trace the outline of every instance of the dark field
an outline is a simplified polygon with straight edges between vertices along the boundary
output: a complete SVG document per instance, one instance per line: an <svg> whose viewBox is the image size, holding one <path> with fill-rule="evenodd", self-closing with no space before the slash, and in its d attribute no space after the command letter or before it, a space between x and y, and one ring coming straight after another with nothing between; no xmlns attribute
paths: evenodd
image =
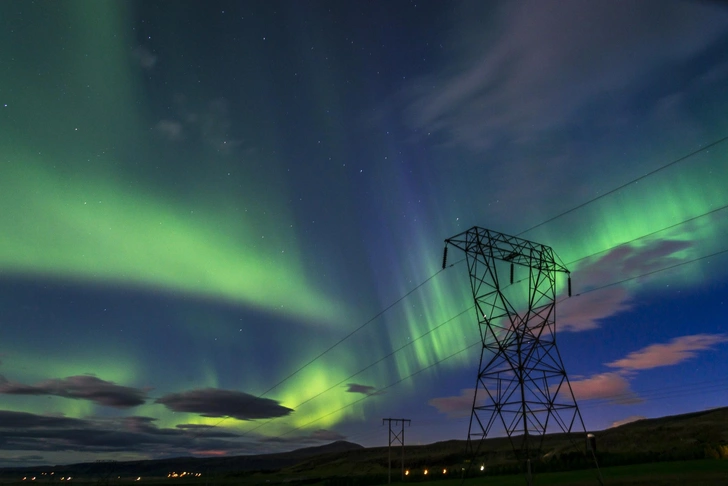
<svg viewBox="0 0 728 486"><path fill-rule="evenodd" d="M682 461L601 468L605 485L622 486L683 486L687 485L710 486L728 486L728 460L705 459L707 460ZM269 478L257 477L239 478L229 477L223 478L205 477L186 480L161 478L146 479L126 478L104 481L71 481L78 484L200 486L229 485L298 484L340 486L360 484L354 480L342 478L317 482L298 482L293 478ZM557 485L582 486L598 484L593 470L538 474L534 476L534 485ZM501 486L525 486L525 479L520 475L509 475L466 479L464 485ZM423 477L414 477L402 483L393 480L393 484L402 484L411 483L420 486L455 486L461 484L461 480L457 478L425 481ZM6 479L0 483L10 486L25 486L29 484L64 484L60 481L39 480L33 481L13 481ZM383 483L368 483L371 484L386 484L386 476Z"/></svg>

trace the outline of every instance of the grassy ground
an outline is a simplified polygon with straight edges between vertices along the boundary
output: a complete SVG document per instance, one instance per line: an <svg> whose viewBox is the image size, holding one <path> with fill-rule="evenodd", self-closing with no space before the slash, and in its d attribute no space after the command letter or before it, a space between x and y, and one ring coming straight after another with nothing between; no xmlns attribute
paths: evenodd
<svg viewBox="0 0 728 486"><path fill-rule="evenodd" d="M605 486L728 486L728 460L709 459L704 460L668 462L609 467L601 470ZM144 479L135 482L133 478L109 481L108 486L134 485L177 486L222 486L262 484L297 484L279 477L268 481L254 478L215 477L217 478L198 478L191 480L179 480L162 478ZM568 472L534 474L533 486L593 486L599 484L594 470ZM527 483L522 475L508 475L506 476L487 476L467 479L463 486L523 486ZM403 483L399 483L398 476L393 484L420 486L460 486L462 481L458 478L425 481L423 477L412 477ZM16 481L1 481L3 485L27 486L31 484L48 484L49 481L24 482ZM74 480L73 483L85 485L100 483ZM328 482L321 482L321 486Z"/></svg>
<svg viewBox="0 0 728 486"><path fill-rule="evenodd" d="M728 460L696 460L633 465L602 468L602 474L605 486L682 486L686 485L707 486L728 486ZM580 486L594 485L598 484L595 471L591 470L569 472L535 474L533 482L534 486L546 486L557 485ZM465 486L522 486L526 484L525 478L519 475L472 478L465 481ZM462 482L458 479L423 481L416 481L417 486L456 486Z"/></svg>

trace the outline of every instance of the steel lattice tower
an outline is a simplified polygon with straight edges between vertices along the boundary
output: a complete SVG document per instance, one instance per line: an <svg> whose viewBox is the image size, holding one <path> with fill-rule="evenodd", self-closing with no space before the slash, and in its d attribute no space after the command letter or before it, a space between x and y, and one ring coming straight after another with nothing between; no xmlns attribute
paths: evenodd
<svg viewBox="0 0 728 486"><path fill-rule="evenodd" d="M554 253L550 247L478 227L474 227L445 241L443 269L446 265L448 245L465 251L482 344L481 354L468 434L468 446L474 457L495 426L505 430L518 460L524 469L527 481L531 485L531 460L538 455L546 432L585 432L585 427L556 344L555 328L556 278L558 272L569 274L568 268L556 261ZM514 283L516 268L520 279ZM526 279L528 288L524 292Z"/></svg>

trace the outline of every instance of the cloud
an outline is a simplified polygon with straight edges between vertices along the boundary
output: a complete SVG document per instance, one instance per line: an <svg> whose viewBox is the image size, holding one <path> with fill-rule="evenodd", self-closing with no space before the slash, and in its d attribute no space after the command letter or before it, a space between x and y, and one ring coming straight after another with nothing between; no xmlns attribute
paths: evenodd
<svg viewBox="0 0 728 486"><path fill-rule="evenodd" d="M568 299L559 305L557 322L558 330L577 332L595 329L600 327L599 321L608 317L630 309L632 300L627 290L622 287L613 287Z"/></svg>
<svg viewBox="0 0 728 486"><path fill-rule="evenodd" d="M473 398L475 393L475 389L463 389L460 396L439 397L429 400L428 404L436 408L441 413L445 414L449 418L461 418L470 416L472 410Z"/></svg>
<svg viewBox="0 0 728 486"><path fill-rule="evenodd" d="M285 416L291 413L292 409L282 406L276 400L256 397L247 393L220 389L206 388L208 389L193 390L185 392L168 394L154 401L164 405L169 409L178 412L190 412L199 414L206 417L231 417L240 420L250 420Z"/></svg>
<svg viewBox="0 0 728 486"><path fill-rule="evenodd" d="M157 122L154 128L167 139L173 141L183 140L183 133L197 135L200 141L223 155L228 155L242 145L242 141L233 137L229 103L224 97L211 100L196 108L191 107L186 97L178 95L175 99L175 105L177 109L177 117L172 119L164 119Z"/></svg>
<svg viewBox="0 0 728 486"><path fill-rule="evenodd" d="M599 374L583 379L570 381L574 397L579 400L605 399L618 404L627 404L640 402L641 400L630 388L629 381L621 374L613 372Z"/></svg>
<svg viewBox="0 0 728 486"><path fill-rule="evenodd" d="M358 393L369 396L375 395L379 395L385 393L382 391L378 391L375 387L367 385L363 385L354 383L348 383L347 386L348 387L346 391L349 393Z"/></svg>
<svg viewBox="0 0 728 486"><path fill-rule="evenodd" d="M37 466L47 464L47 462L44 457L45 456L34 454L28 455L4 456L0 461L0 467L5 466L5 465L14 467L29 466Z"/></svg>
<svg viewBox="0 0 728 486"><path fill-rule="evenodd" d="M703 2L629 0L616 3L608 1L588 2L577 0L530 0L518 2L465 2L454 14L456 38L451 39L452 51L446 53L452 61L442 73L417 80L408 91L415 93L410 109L410 121L416 128L429 133L439 133L451 141L476 149L488 148L502 140L515 141L532 138L538 132L557 129L569 124L577 112L596 99L609 97L613 91L641 85L655 69L693 57L722 36L728 23L728 11Z"/></svg>
<svg viewBox="0 0 728 486"><path fill-rule="evenodd" d="M660 343L651 345L629 354L624 358L609 363L605 365L618 370L594 375L588 378L570 381L576 400L604 399L617 404L628 404L643 401L636 393L631 390L628 378L637 371L678 364L695 356L698 351L713 349L716 345L728 341L728 336L724 335L698 334L675 338L667 344Z"/></svg>
<svg viewBox="0 0 728 486"><path fill-rule="evenodd" d="M346 439L346 436L343 435L331 430L321 429L312 432L309 436L312 440L325 441L337 441Z"/></svg>
<svg viewBox="0 0 728 486"><path fill-rule="evenodd" d="M183 126L182 123L174 120L160 120L155 126L155 130L156 130L169 140L173 141L177 141L182 139Z"/></svg>
<svg viewBox="0 0 728 486"><path fill-rule="evenodd" d="M621 426L630 423L646 419L646 417L645 416L633 415L621 420L613 422L610 426L609 428L613 428Z"/></svg>
<svg viewBox="0 0 728 486"><path fill-rule="evenodd" d="M656 239L637 245L623 245L579 262L574 273L573 283L574 289L572 297L559 304L557 324L560 331L569 331L576 332L594 329L600 327L599 321L631 309L634 301L626 285L600 288L604 282L614 282L633 276L646 274L678 263L681 259L678 255L682 252L688 251L694 246L692 242L682 240ZM599 288L596 293L591 291Z"/></svg>
<svg viewBox="0 0 728 486"><path fill-rule="evenodd" d="M76 399L88 400L101 405L119 408L129 408L145 403L147 395L145 391L135 388L118 385L112 382L103 380L91 375L79 375L60 379L52 379L41 382L35 385L27 385L8 381L4 377L0 377L0 393L14 395L48 395Z"/></svg>
<svg viewBox="0 0 728 486"><path fill-rule="evenodd" d="M40 453L53 453L62 451L88 455L73 457L76 461L80 457L98 457L98 455L116 452L139 453L146 457L166 457L196 454L198 450L223 450L236 454L253 452L259 448L258 438L245 438L229 429L217 428L214 433L200 434L183 429L157 427L153 418L136 416L117 418L87 418L83 419L35 414L24 412L0 411L0 450L15 451L32 451Z"/></svg>
<svg viewBox="0 0 728 486"><path fill-rule="evenodd" d="M143 46L138 46L133 52L133 56L139 63L143 68L148 69L152 69L156 65L158 58L155 54L153 54L150 50Z"/></svg>
<svg viewBox="0 0 728 486"><path fill-rule="evenodd" d="M193 433L194 437L234 437L237 435L222 428L217 426L204 424L179 424L175 426L175 428Z"/></svg>
<svg viewBox="0 0 728 486"><path fill-rule="evenodd" d="M624 358L607 364L607 366L624 370L642 370L677 364L694 357L697 351L708 350L720 343L728 341L728 336L721 334L698 334L675 338L666 344L654 344L629 354Z"/></svg>
<svg viewBox="0 0 728 486"><path fill-rule="evenodd" d="M240 141L231 139L231 124L229 112L229 104L227 100L223 98L218 98L207 103L204 110L200 115L199 120L200 133L203 141L213 148L222 153L227 154L240 145Z"/></svg>
<svg viewBox="0 0 728 486"><path fill-rule="evenodd" d="M0 428L9 428L16 427L20 429L57 428L62 428L76 426L85 426L89 423L80 419L76 419L57 416L37 415L25 412L7 411L0 411Z"/></svg>

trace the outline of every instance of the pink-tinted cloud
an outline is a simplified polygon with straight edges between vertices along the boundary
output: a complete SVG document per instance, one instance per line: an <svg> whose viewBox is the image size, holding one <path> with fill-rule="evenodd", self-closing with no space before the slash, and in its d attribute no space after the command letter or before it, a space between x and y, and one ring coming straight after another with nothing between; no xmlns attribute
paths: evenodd
<svg viewBox="0 0 728 486"><path fill-rule="evenodd" d="M577 400L603 399L607 399L620 404L634 403L640 401L636 394L630 389L629 381L621 374L614 372L598 374L584 379L571 381L572 389Z"/></svg>
<svg viewBox="0 0 728 486"><path fill-rule="evenodd" d="M587 290L602 285L606 282L612 282L633 276L645 274L661 269L676 263L680 260L677 254L691 248L692 242L681 240L655 239L650 241L643 241L640 246L633 245L623 245L580 262L575 273L577 288Z"/></svg>
<svg viewBox="0 0 728 486"><path fill-rule="evenodd" d="M436 408L441 413L446 414L448 418L460 418L469 416L471 412L473 403L473 399L475 391L474 389L463 389L460 396L440 397L429 400L428 404Z"/></svg>
<svg viewBox="0 0 728 486"><path fill-rule="evenodd" d="M646 419L646 417L644 416L633 415L621 420L613 422L610 426L610 428L613 428L637 421Z"/></svg>
<svg viewBox="0 0 728 486"><path fill-rule="evenodd" d="M580 261L574 272L573 281L573 297L565 300L559 304L557 321L559 330L576 332L598 328L601 320L631 309L633 300L628 287L618 285L600 289L605 283L616 282L630 277L649 273L669 266L679 261L677 254L692 247L690 242L678 240L653 240L646 242L642 242L642 246L628 245L620 246L585 260Z"/></svg>
<svg viewBox="0 0 728 486"><path fill-rule="evenodd" d="M299 444L307 444L319 442L329 442L346 440L346 436L342 435L335 431L324 429L319 429L309 433L305 433L301 435L289 436L268 437L261 439L261 443Z"/></svg>
<svg viewBox="0 0 728 486"><path fill-rule="evenodd" d="M224 456L228 454L228 451L224 450L199 450L195 451L196 456L197 455L209 457L219 457Z"/></svg>
<svg viewBox="0 0 728 486"><path fill-rule="evenodd" d="M588 293L581 296L575 296L558 305L557 323L558 331L569 331L576 332L594 329L599 327L599 321L608 317L630 309L632 300L627 290L622 287L615 287L602 290L598 292Z"/></svg>
<svg viewBox="0 0 728 486"><path fill-rule="evenodd" d="M625 370L642 370L677 364L694 357L698 351L713 349L717 344L728 341L728 336L721 334L698 334L678 337L665 344L654 344L640 350L631 353L624 358L607 364L608 366Z"/></svg>
<svg viewBox="0 0 728 486"><path fill-rule="evenodd" d="M346 437L334 431L330 430L323 429L319 429L314 431L310 434L310 438L314 440L327 441L333 441L344 440Z"/></svg>

